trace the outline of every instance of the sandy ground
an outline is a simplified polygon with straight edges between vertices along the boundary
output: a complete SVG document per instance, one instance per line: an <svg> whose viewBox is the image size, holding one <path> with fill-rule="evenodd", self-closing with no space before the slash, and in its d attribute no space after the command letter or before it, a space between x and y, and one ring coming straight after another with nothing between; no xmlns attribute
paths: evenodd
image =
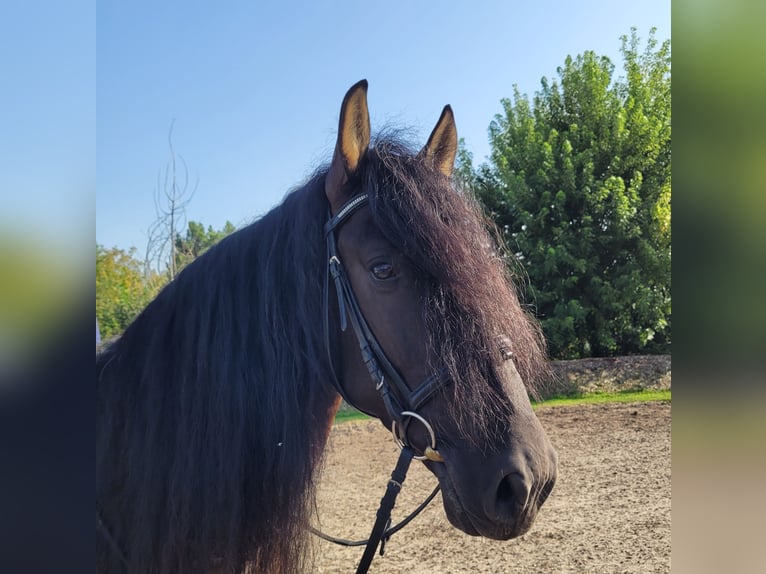
<svg viewBox="0 0 766 574"><path fill-rule="evenodd" d="M424 512L388 543L385 556L376 556L370 572L410 574L432 572L465 573L503 572L518 573L565 573L670 572L671 482L671 406L665 402L547 408L536 411L560 455L559 480L530 532L518 539L502 542L470 537L453 528L445 517L440 494ZM388 477L398 454L386 430L377 421L339 424L332 431L327 458L318 493L318 526L336 536L357 539L367 537ZM395 522L416 506L435 487L435 478L421 465L414 462L393 514ZM363 549L340 547L317 539L315 546L315 572L353 572Z"/></svg>

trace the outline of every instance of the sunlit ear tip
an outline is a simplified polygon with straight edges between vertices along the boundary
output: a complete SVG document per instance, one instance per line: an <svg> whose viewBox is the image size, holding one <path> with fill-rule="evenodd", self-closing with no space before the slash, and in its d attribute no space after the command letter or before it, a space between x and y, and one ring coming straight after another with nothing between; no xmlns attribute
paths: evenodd
<svg viewBox="0 0 766 574"><path fill-rule="evenodd" d="M447 104L443 108L438 124L446 121L454 125L454 113L451 105Z"/></svg>
<svg viewBox="0 0 766 574"><path fill-rule="evenodd" d="M356 109L366 108L367 104L368 83L366 79L362 79L350 87L345 94L341 107L344 109L349 106Z"/></svg>
<svg viewBox="0 0 766 574"><path fill-rule="evenodd" d="M349 93L352 93L357 91L358 90L362 90L365 94L368 90L368 83L367 79L362 79L356 83L349 89Z"/></svg>
<svg viewBox="0 0 766 574"><path fill-rule="evenodd" d="M445 117L449 122L452 131L457 135L457 131L454 113L450 105L446 105L444 109L444 113Z"/></svg>
<svg viewBox="0 0 766 574"><path fill-rule="evenodd" d="M438 121L431 134L424 148L418 153L418 157L429 160L435 168L448 178L452 176L453 169L458 147L458 142L457 131L451 106L448 104L443 109Z"/></svg>

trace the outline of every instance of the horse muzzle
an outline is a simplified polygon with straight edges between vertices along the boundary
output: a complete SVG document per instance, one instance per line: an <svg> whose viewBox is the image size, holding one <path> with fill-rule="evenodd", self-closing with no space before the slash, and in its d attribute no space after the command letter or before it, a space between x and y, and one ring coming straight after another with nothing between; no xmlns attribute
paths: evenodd
<svg viewBox="0 0 766 574"><path fill-rule="evenodd" d="M556 481L558 461L556 451L549 447L544 456L536 459L533 464L510 462L528 457L509 456L507 452L486 457L478 457L473 453L457 453L454 449L444 450L445 464L425 463L439 479L445 512L451 524L467 534L499 540L508 540L525 534L532 526L539 510L550 494Z"/></svg>

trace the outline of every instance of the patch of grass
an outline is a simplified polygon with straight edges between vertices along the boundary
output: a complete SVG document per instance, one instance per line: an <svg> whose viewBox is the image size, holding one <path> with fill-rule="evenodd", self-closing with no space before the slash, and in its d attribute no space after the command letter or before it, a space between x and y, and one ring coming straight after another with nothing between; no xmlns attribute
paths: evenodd
<svg viewBox="0 0 766 574"><path fill-rule="evenodd" d="M339 410L336 414L334 422L339 423L351 421L356 420L368 420L371 418L369 416L354 409L350 408L344 408Z"/></svg>
<svg viewBox="0 0 766 574"><path fill-rule="evenodd" d="M671 390L642 390L640 391L626 391L610 393L604 392L600 392L569 396L556 397L542 401L538 403L533 403L533 408L586 404L617 403L659 401L666 401L671 402Z"/></svg>
<svg viewBox="0 0 766 574"><path fill-rule="evenodd" d="M532 402L533 408L588 404L663 401L671 402L671 390L644 390L642 391L628 391L609 393L601 392L578 395L556 397L539 402ZM357 420L370 420L369 416L352 408L342 408L336 415L334 423L340 423Z"/></svg>

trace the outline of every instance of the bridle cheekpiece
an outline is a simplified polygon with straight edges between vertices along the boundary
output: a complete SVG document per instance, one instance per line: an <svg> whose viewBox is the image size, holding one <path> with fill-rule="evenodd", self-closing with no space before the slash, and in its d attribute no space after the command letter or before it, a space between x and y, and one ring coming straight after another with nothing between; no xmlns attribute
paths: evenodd
<svg viewBox="0 0 766 574"><path fill-rule="evenodd" d="M351 402L335 371L333 361L330 334L330 307L329 303L330 277L333 280L338 302L340 330L345 331L349 319L358 342L363 361L392 421L391 431L395 442L401 450L400 456L388 482L386 492L381 501L370 537L366 540L351 541L329 536L313 528L312 532L326 540L345 546L367 545L357 569L357 574L366 573L379 545L382 556L388 539L421 512L440 490L438 484L422 504L397 525L391 526L391 512L412 459L445 462L437 447L436 435L430 423L416 411L451 381L442 370L432 373L412 391L388 358L368 324L359 305L338 252L336 232L357 210L369 202L369 194L361 194L355 196L340 208L335 215L329 214L324 229L327 252L327 269L324 288L323 315L325 344L332 382L335 388L347 403L362 411L366 412ZM430 441L421 455L416 455L413 447L407 443L407 426L414 420L425 426Z"/></svg>
<svg viewBox="0 0 766 574"><path fill-rule="evenodd" d="M441 389L451 382L442 369L430 375L412 391L388 358L368 324L358 303L337 249L336 231L360 208L369 202L369 194L361 194L354 197L341 207L334 216L330 216L324 228L327 251L328 268L325 286L324 317L325 341L334 385L346 402L365 412L350 401L334 370L331 352L329 325L329 277L333 279L338 302L341 330L345 331L349 320L356 336L364 363L392 421L392 434L397 445L403 448L407 444L406 431L410 421L415 420L424 426L431 440L423 454L413 457L418 460L428 459L437 462L443 462L443 458L436 448L436 436L430 423L417 411Z"/></svg>

